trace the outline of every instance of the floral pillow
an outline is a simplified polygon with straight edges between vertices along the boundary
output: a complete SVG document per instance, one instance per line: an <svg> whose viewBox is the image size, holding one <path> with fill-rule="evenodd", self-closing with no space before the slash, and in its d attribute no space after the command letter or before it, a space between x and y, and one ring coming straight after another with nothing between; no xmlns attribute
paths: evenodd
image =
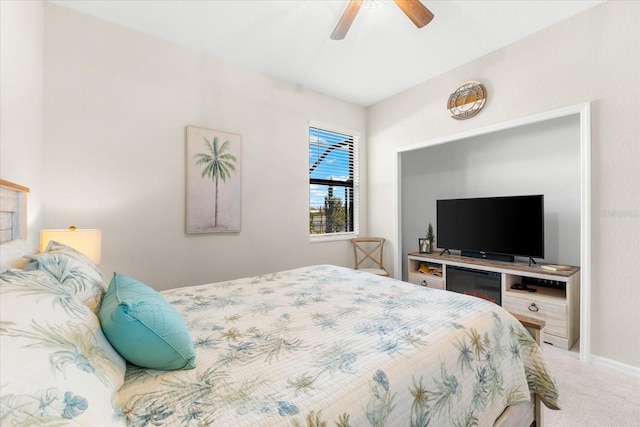
<svg viewBox="0 0 640 427"><path fill-rule="evenodd" d="M37 269L48 272L82 301L95 313L98 311L100 302L106 290L102 273L98 268L91 260L81 253L72 248L57 242L51 241L44 252L28 257L37 262Z"/></svg>
<svg viewBox="0 0 640 427"><path fill-rule="evenodd" d="M96 315L65 288L46 272L38 270L28 271L13 270L0 275L0 347L2 354L0 361L0 420L8 425L57 425L64 424L95 425L96 420L109 425L125 425L123 416L115 400L117 391L124 382L125 362L111 346L103 334Z"/></svg>

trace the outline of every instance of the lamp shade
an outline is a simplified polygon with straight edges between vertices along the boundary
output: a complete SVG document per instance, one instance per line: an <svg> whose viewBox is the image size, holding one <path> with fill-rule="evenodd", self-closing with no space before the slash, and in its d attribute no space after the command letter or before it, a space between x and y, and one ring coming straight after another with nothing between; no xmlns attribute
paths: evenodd
<svg viewBox="0 0 640 427"><path fill-rule="evenodd" d="M101 230L97 229L77 229L73 226L68 229L57 229L41 230L40 237L40 252L44 251L47 247L48 243L52 240L61 243L70 247L85 255L96 264L99 264L101 260Z"/></svg>

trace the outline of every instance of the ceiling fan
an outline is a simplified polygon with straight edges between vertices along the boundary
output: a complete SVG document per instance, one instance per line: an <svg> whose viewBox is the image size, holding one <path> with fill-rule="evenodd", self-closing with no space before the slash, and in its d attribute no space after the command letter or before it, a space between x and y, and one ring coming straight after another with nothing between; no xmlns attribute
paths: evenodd
<svg viewBox="0 0 640 427"><path fill-rule="evenodd" d="M394 0L394 2L417 27L421 28L427 24L433 19L434 15L431 11L422 4L420 0ZM343 40L362 5L367 0L350 0L350 1L332 33L330 38L334 40Z"/></svg>

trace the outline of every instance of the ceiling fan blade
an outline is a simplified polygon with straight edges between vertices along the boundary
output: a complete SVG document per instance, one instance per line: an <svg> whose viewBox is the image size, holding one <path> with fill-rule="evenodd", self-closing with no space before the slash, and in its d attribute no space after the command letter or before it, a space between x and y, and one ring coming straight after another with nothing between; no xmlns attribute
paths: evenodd
<svg viewBox="0 0 640 427"><path fill-rule="evenodd" d="M422 4L420 0L393 0L396 4L415 25L419 28L421 28L429 23L433 19L434 15L428 8Z"/></svg>
<svg viewBox="0 0 640 427"><path fill-rule="evenodd" d="M345 36L349 29L359 10L361 6L361 2L354 0L350 0L350 1L332 33L330 38L334 40L342 40Z"/></svg>

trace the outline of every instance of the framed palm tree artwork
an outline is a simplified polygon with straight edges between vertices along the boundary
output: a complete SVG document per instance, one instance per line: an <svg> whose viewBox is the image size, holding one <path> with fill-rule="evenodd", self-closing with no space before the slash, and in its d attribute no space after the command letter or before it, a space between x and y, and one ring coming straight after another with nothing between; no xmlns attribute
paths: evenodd
<svg viewBox="0 0 640 427"><path fill-rule="evenodd" d="M190 126L186 126L186 167L187 181L186 214L186 233L197 233L240 232L241 217L241 135L220 131Z"/></svg>

